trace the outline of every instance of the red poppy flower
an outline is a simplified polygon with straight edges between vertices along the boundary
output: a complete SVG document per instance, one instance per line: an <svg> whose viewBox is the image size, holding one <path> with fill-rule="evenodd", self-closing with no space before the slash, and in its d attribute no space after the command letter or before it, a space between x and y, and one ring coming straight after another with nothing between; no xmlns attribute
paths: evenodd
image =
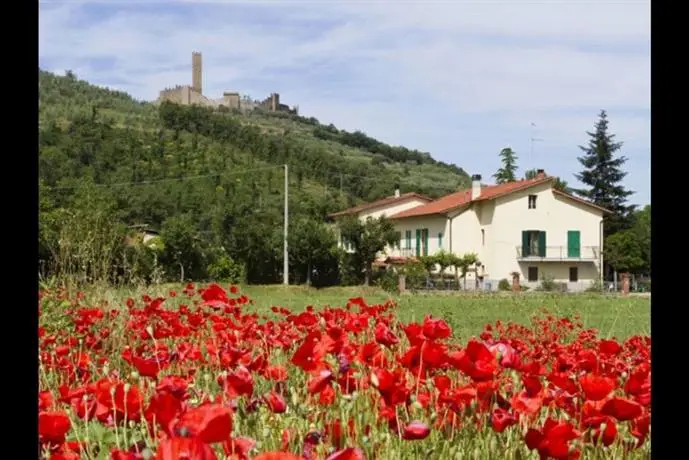
<svg viewBox="0 0 689 460"><path fill-rule="evenodd" d="M466 349L461 350L455 355L451 356L451 361L457 369L476 381L483 381L492 379L497 369L497 361L495 355L482 343L472 339L468 344Z"/></svg>
<svg viewBox="0 0 689 460"><path fill-rule="evenodd" d="M212 448L198 439L193 437L172 437L164 440L159 444L156 455L156 460L179 460L183 459L194 460L218 460Z"/></svg>
<svg viewBox="0 0 689 460"><path fill-rule="evenodd" d="M136 386L127 384L120 382L112 382L106 379L102 379L95 384L95 392L97 401L105 410L102 414L107 417L114 416L115 422L119 422L125 418L125 413L128 420L138 421L141 415L143 403L143 397ZM114 388L114 397L111 393L112 388Z"/></svg>
<svg viewBox="0 0 689 460"><path fill-rule="evenodd" d="M548 418L545 423L542 431L536 429L530 428L527 433L525 439L528 448L532 450L537 449L541 458L546 458L551 457L558 460L566 460L570 458L569 441L573 440L579 437L579 432L577 432L569 422L556 422L552 419ZM579 453L575 453L576 458Z"/></svg>
<svg viewBox="0 0 689 460"><path fill-rule="evenodd" d="M442 319L432 318L431 316L427 316L424 320L423 325L423 333L426 338L431 340L444 339L450 337L452 333L452 331L448 324Z"/></svg>
<svg viewBox="0 0 689 460"><path fill-rule="evenodd" d="M115 449L110 451L110 460L145 460L143 453L126 451Z"/></svg>
<svg viewBox="0 0 689 460"><path fill-rule="evenodd" d="M201 296L204 302L219 301L223 303L227 303L228 299L226 292L219 285L215 284L211 284L206 288L202 290Z"/></svg>
<svg viewBox="0 0 689 460"><path fill-rule="evenodd" d="M365 460L365 456L361 450L357 448L353 448L349 447L335 452L326 458L326 460Z"/></svg>
<svg viewBox="0 0 689 460"><path fill-rule="evenodd" d="M254 390L254 381L251 372L246 367L239 365L234 372L229 372L225 379L225 390L230 398L234 398L240 396L244 396L251 397Z"/></svg>
<svg viewBox="0 0 689 460"><path fill-rule="evenodd" d="M420 440L424 439L430 435L431 429L424 423L420 421L413 421L405 426L402 433L402 438L406 440Z"/></svg>
<svg viewBox="0 0 689 460"><path fill-rule="evenodd" d="M187 393L188 383L186 379L182 377L173 375L167 375L161 379L156 388L156 392L160 392L164 391L170 393L175 397L181 400L187 399L188 395Z"/></svg>
<svg viewBox="0 0 689 460"><path fill-rule="evenodd" d="M637 402L625 398L613 397L604 404L601 410L601 413L613 417L619 421L629 421L641 416L643 412L643 407Z"/></svg>
<svg viewBox="0 0 689 460"><path fill-rule="evenodd" d="M603 400L612 392L613 392L616 386L616 382L611 378L593 374L587 374L580 378L579 382L582 388L586 400L597 401Z"/></svg>
<svg viewBox="0 0 689 460"><path fill-rule="evenodd" d="M304 457L293 454L288 452L273 451L275 452L266 452L253 457L254 460L304 460Z"/></svg>
<svg viewBox="0 0 689 460"><path fill-rule="evenodd" d="M232 429L232 411L229 407L213 404L198 407L183 414L175 424L175 431L179 433L186 429L190 434L205 443L210 443L223 442L229 439Z"/></svg>
<svg viewBox="0 0 689 460"><path fill-rule="evenodd" d="M287 407L286 403L283 397L279 394L274 391L272 391L265 395L264 398L269 408L273 413L283 413L286 411Z"/></svg>
<svg viewBox="0 0 689 460"><path fill-rule="evenodd" d="M645 441L648 436L650 429L650 418L649 413L635 419L631 423L631 434L638 440L637 447L642 445Z"/></svg>
<svg viewBox="0 0 689 460"><path fill-rule="evenodd" d="M151 399L148 406L145 411L145 418L150 424L157 422L166 433L171 434L169 427L170 423L174 420L183 409L183 405L182 401L171 393L166 391L159 391Z"/></svg>
<svg viewBox="0 0 689 460"><path fill-rule="evenodd" d="M225 442L222 446L226 456L232 457L232 455L236 455L241 460L248 459L249 452L256 446L256 441L251 438L247 437L237 437Z"/></svg>
<svg viewBox="0 0 689 460"><path fill-rule="evenodd" d="M292 358L291 362L300 367L307 372L319 370L324 366L323 360L334 344L334 341L327 335L322 335L318 330L309 334L304 340L302 344L296 351Z"/></svg>
<svg viewBox="0 0 689 460"><path fill-rule="evenodd" d="M54 445L60 445L64 443L66 434L71 429L71 422L68 416L63 412L41 412L39 415L39 425L38 429L39 433L39 437L42 443Z"/></svg>
<svg viewBox="0 0 689 460"><path fill-rule="evenodd" d="M386 324L382 322L378 322L375 327L374 332L376 342L388 347L394 346L399 342L398 338Z"/></svg>
<svg viewBox="0 0 689 460"><path fill-rule="evenodd" d="M287 371L284 366L268 366L265 370L264 374L267 379L275 381L283 381L287 380L288 376Z"/></svg>
<svg viewBox="0 0 689 460"><path fill-rule="evenodd" d="M601 354L612 355L616 355L623 349L616 341L612 340L601 340L599 347L599 351Z"/></svg>
<svg viewBox="0 0 689 460"><path fill-rule="evenodd" d="M493 428L496 433L501 433L510 426L515 425L518 421L518 419L507 411L499 407L494 409L493 413L491 415L491 423Z"/></svg>
<svg viewBox="0 0 689 460"><path fill-rule="evenodd" d="M618 432L616 423L613 418L606 416L596 416L584 420L584 426L593 429L589 436L589 441L595 444L599 442L605 446L609 446L614 443ZM600 428L605 425L603 429Z"/></svg>
<svg viewBox="0 0 689 460"><path fill-rule="evenodd" d="M319 395L319 404L326 406L331 405L335 402L336 396L335 391L331 385L326 385Z"/></svg>
<svg viewBox="0 0 689 460"><path fill-rule="evenodd" d="M315 394L319 393L324 390L333 379L334 378L332 372L328 370L322 370L310 378L307 384L307 390L309 394Z"/></svg>
<svg viewBox="0 0 689 460"><path fill-rule="evenodd" d="M53 404L53 399L52 394L48 391L41 391L38 396L39 402L39 411L46 411L52 408Z"/></svg>
<svg viewBox="0 0 689 460"><path fill-rule="evenodd" d="M645 406L649 405L651 401L651 384L650 367L647 363L643 363L636 368L631 372L627 381L624 386L624 389L626 393L634 397L637 402Z"/></svg>

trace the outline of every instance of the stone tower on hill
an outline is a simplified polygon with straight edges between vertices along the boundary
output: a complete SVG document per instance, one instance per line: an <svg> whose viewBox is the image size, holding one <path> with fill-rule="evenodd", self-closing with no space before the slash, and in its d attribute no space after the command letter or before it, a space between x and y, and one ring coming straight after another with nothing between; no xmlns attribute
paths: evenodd
<svg viewBox="0 0 689 460"><path fill-rule="evenodd" d="M192 89L200 95L203 94L202 89L202 56L200 52L192 52Z"/></svg>

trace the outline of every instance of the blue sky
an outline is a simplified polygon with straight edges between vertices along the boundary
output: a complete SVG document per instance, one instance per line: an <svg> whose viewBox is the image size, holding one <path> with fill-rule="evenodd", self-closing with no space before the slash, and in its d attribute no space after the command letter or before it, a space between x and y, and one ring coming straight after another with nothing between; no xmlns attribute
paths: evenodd
<svg viewBox="0 0 689 460"><path fill-rule="evenodd" d="M300 106L300 113L348 130L359 129L382 141L430 152L434 158L459 165L469 173L489 178L499 166L498 151L508 145L518 153L521 170L538 167L575 185L573 174L581 169L577 159L601 108L608 111L611 130L624 145L621 153L627 157L625 186L635 191L631 203L650 204L650 1L444 1L440 2L330 1L112 1L42 0L39 15L39 66L61 74L68 69L90 82L127 91L139 99L154 100L162 87L191 83L191 50L203 52L204 94L215 99L227 90L262 98L279 91L283 103ZM530 148L530 137L542 139Z"/></svg>

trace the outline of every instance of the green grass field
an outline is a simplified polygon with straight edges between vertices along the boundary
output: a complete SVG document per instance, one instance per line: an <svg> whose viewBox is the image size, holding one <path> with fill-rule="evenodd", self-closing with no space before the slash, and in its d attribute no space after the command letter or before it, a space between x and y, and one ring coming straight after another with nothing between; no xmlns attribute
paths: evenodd
<svg viewBox="0 0 689 460"><path fill-rule="evenodd" d="M391 298L399 305L398 317L404 322L422 320L427 313L445 319L452 327L457 338L465 340L481 332L485 324L500 320L504 322L512 321L528 325L532 317L544 309L557 316L568 316L579 315L585 327L592 327L600 330L600 336L606 338L615 337L622 340L633 335L650 335L650 299L646 297L627 297L592 294L571 295L528 293L518 295L506 294L407 294L393 296L377 288L351 287L341 287L321 289L312 289L296 286L242 286L239 291L255 301L254 307L260 313L270 313L270 306L282 306L299 311L309 305L319 308L326 305L343 306L349 298L361 296L369 303L379 303ZM127 297L145 294L167 296L170 290L181 290L183 286L178 284L169 284L144 289L94 290L88 294L91 301L107 300L116 304L123 304ZM177 299L168 299L169 304Z"/></svg>

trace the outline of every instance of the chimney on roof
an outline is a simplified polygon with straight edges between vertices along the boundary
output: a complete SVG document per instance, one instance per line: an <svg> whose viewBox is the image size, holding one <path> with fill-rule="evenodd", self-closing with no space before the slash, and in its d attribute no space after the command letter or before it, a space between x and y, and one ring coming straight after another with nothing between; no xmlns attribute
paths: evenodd
<svg viewBox="0 0 689 460"><path fill-rule="evenodd" d="M479 197L481 193L481 175L477 174L473 175L472 174L472 178L471 199L473 200Z"/></svg>
<svg viewBox="0 0 689 460"><path fill-rule="evenodd" d="M542 179L546 177L545 174L544 169L537 169L536 179Z"/></svg>
<svg viewBox="0 0 689 460"><path fill-rule="evenodd" d="M399 184L395 184L395 192L394 194L395 198L399 198L400 196L400 191Z"/></svg>

